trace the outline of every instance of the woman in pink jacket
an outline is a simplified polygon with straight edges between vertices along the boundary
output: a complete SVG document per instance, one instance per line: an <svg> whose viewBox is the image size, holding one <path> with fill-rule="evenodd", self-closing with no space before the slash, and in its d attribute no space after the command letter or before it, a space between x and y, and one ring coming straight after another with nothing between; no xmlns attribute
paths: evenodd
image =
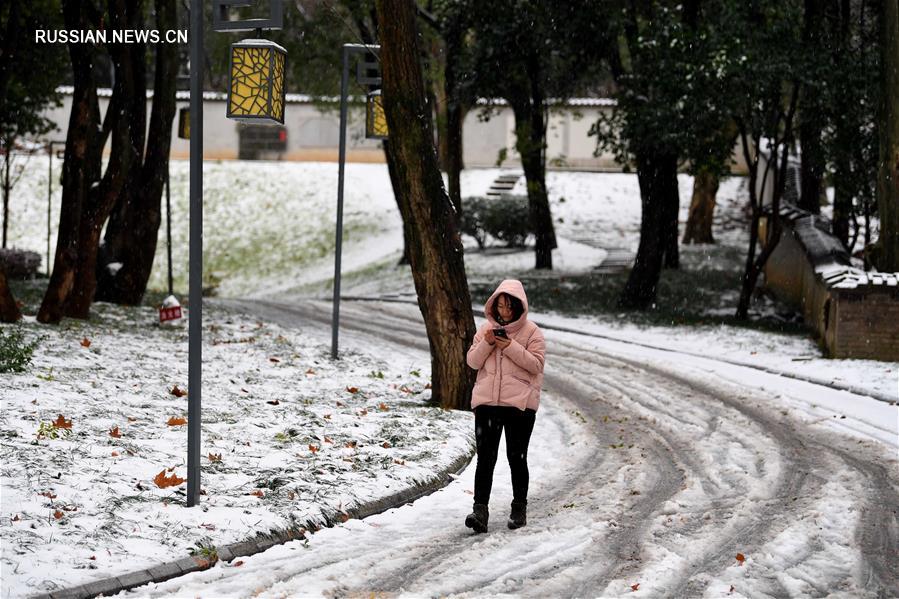
<svg viewBox="0 0 899 599"><path fill-rule="evenodd" d="M543 378L545 347L544 337L537 325L527 319L528 303L522 284L517 280L504 280L485 303L486 323L480 327L467 354L467 364L478 372L471 402L475 415L477 458L473 512L466 517L465 524L476 532L487 532L489 499L501 433L505 431L507 456L511 471L513 498L508 527L514 529L525 525L529 477L527 463L527 451L538 407Z"/></svg>

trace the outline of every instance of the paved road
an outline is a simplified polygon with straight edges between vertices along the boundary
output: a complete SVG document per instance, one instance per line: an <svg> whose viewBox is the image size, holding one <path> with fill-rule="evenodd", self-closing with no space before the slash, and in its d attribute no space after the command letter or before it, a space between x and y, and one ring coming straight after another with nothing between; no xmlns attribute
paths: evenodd
<svg viewBox="0 0 899 599"><path fill-rule="evenodd" d="M469 467L452 500L440 494L341 531L320 531L310 552L284 547L273 549L269 559L258 555L241 568L219 568L160 586L167 593L240 591L249 575L259 595L405 593L412 595L620 596L639 583L639 593L654 596L724 596L732 591L750 596L829 595L899 597L899 478L894 457L880 444L860 441L798 422L762 390L734 387L732 383L703 380L654 364L638 363L570 335L547 332L546 395L531 450L532 473L529 526L516 532L504 530L507 483L497 483L490 534L475 536L459 525L468 507L462 488L471 486ZM340 329L346 340L374 347L428 351L417 307L396 303L344 302ZM320 327L330 324L330 303L227 302L283 326Z"/></svg>

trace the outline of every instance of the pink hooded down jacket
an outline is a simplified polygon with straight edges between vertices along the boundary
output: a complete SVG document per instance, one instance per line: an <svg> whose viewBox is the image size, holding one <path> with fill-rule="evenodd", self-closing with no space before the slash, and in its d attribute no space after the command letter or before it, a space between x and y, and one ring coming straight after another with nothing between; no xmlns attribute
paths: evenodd
<svg viewBox="0 0 899 599"><path fill-rule="evenodd" d="M504 280L485 303L485 314L487 322L480 327L467 354L467 364L478 372L476 383L472 393L471 409L481 405L511 406L523 410L527 408L537 411L542 387L545 355L545 339L537 325L527 319L528 303L522 284L517 280ZM490 345L483 337L488 329L500 327L493 317L492 306L501 292L518 298L522 302L523 312L518 320L504 326L512 343L504 350L500 350L497 345Z"/></svg>

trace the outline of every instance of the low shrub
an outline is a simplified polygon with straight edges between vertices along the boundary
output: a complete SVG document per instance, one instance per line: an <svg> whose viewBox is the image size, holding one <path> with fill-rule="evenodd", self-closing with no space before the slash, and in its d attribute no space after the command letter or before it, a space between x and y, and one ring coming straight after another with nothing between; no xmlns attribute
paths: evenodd
<svg viewBox="0 0 899 599"><path fill-rule="evenodd" d="M507 247L523 247L532 231L528 200L527 196L515 195L503 195L497 198L472 196L463 199L463 215L460 223L462 232L474 238L480 248L484 248L489 237L505 243Z"/></svg>
<svg viewBox="0 0 899 599"><path fill-rule="evenodd" d="M31 251L12 248L4 248L0 250L0 269L5 269L7 278L11 280L20 280L31 279L35 277L41 264L41 258L38 253Z"/></svg>
<svg viewBox="0 0 899 599"><path fill-rule="evenodd" d="M27 342L23 333L19 330L8 327L0 328L0 373L17 372L23 372L31 362L33 353L39 342L39 339Z"/></svg>

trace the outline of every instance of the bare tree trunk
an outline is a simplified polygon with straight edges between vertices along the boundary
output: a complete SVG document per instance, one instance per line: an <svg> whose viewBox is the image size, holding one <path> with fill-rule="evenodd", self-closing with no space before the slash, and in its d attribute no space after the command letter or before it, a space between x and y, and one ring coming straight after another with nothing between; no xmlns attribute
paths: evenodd
<svg viewBox="0 0 899 599"><path fill-rule="evenodd" d="M396 160L395 166L401 186L398 191L406 200L409 212L406 226L409 232L411 266L419 304L426 326L432 357L432 400L447 408L468 408L475 373L466 366L465 355L475 332L470 296L465 273L462 248L453 209L443 185L434 148L431 120L424 110L426 102L415 16L416 11L412 0L377 0L376 5L381 36L381 57L385 110Z"/></svg>
<svg viewBox="0 0 899 599"><path fill-rule="evenodd" d="M713 220L716 203L716 196L719 185L719 179L713 172L706 170L700 170L695 177L688 218L683 239L683 244L708 244L715 243L712 230Z"/></svg>
<svg viewBox="0 0 899 599"><path fill-rule="evenodd" d="M118 199L109 221L97 266L97 300L134 305L141 303L152 270L161 219L161 198L168 170L172 123L176 109L175 94L178 63L177 46L170 44L157 44L156 49L156 63L153 100L145 152L143 127L133 127L131 148L133 161L127 186ZM146 48L135 44L130 47L136 83L135 94L129 105L131 109L128 117L132 123L143 123L146 119L146 106L143 68L146 58ZM157 29L161 30L176 29L175 0L156 0ZM121 264L120 269L108 268L113 263Z"/></svg>
<svg viewBox="0 0 899 599"><path fill-rule="evenodd" d="M646 309L655 302L665 249L665 239L663 234L668 218L666 207L672 194L677 194L677 157L661 151L650 153L640 153L636 156L637 172L640 188L642 209L640 239L638 250L635 262L619 301L619 306L629 309Z"/></svg>
<svg viewBox="0 0 899 599"><path fill-rule="evenodd" d="M131 93L134 85L133 74L126 66L123 46L109 48L115 69L115 85L105 122L101 125L96 89L92 71L95 50L88 44L68 44L73 70L74 88L63 170L63 191L54 268L37 317L38 322L57 323L64 316L87 319L95 291L97 248L102 227L125 183L130 157L130 122L120 118L116 109ZM63 12L67 28L83 30L97 28L103 16L90 12L93 7L74 0L64 0ZM111 26L125 29L123 0L110 3ZM108 131L112 131L112 148L107 168L101 179L101 154Z"/></svg>
<svg viewBox="0 0 899 599"><path fill-rule="evenodd" d="M392 187L400 214L403 225L403 252L397 265L410 265L409 240L412 232L406 195L400 192L402 183L399 179L396 163L397 159L389 139L382 142Z"/></svg>
<svg viewBox="0 0 899 599"><path fill-rule="evenodd" d="M7 247L8 226L9 214L9 205L11 189L10 169L12 149L14 142L13 138L8 137L3 140L5 147L4 165L3 188L3 218L2 241L2 249Z"/></svg>
<svg viewBox="0 0 899 599"><path fill-rule="evenodd" d="M448 179L448 188L450 200L456 211L457 223L459 223L464 209L462 203L460 178L461 172L464 167L463 152L463 127L466 110L462 101L457 70L458 55L461 50L463 25L456 19L452 19L443 34L446 54L444 79L445 91L447 101L446 114L446 168Z"/></svg>
<svg viewBox="0 0 899 599"><path fill-rule="evenodd" d="M899 0L884 0L881 26L882 88L882 97L880 125L880 152L877 193L878 209L881 226L873 261L878 270L886 272L899 272Z"/></svg>
<svg viewBox="0 0 899 599"><path fill-rule="evenodd" d="M662 225L662 232L664 243L664 255L663 266L667 269L679 269L679 225L678 221L679 213L679 191L677 179L677 170L670 174L673 178L669 183L668 189L672 191L668 194L665 204L665 216Z"/></svg>
<svg viewBox="0 0 899 599"><path fill-rule="evenodd" d="M530 216L535 236L535 268L552 270L552 252L557 246L545 181L545 167L544 152L545 140L544 101L539 87L532 79L532 95L518 94L510 100L515 115L516 149L520 156L527 183Z"/></svg>
<svg viewBox="0 0 899 599"><path fill-rule="evenodd" d="M824 148L822 141L823 122L820 116L821 109L820 90L807 86L800 100L799 115L799 140L801 145L800 182L800 190L799 207L814 214L820 214L820 199L825 168ZM825 3L821 0L804 0L803 41L806 45L819 51L823 51L824 21Z"/></svg>
<svg viewBox="0 0 899 599"><path fill-rule="evenodd" d="M0 322L9 323L18 321L21 317L21 313L8 285L4 268L0 268Z"/></svg>

